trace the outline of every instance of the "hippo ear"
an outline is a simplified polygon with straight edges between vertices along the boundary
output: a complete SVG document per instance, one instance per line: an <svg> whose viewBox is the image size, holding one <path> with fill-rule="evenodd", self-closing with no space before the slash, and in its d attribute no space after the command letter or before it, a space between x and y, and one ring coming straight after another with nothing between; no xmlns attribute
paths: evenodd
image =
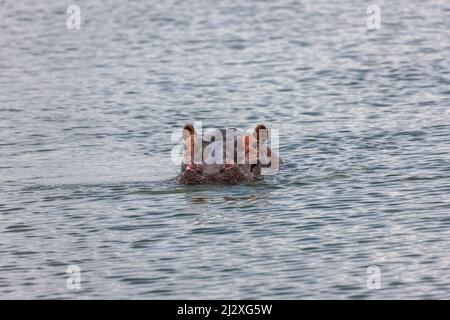
<svg viewBox="0 0 450 320"><path fill-rule="evenodd" d="M193 125L191 124L186 124L183 128L183 140L187 140L189 137L193 136L195 137L196 135L196 131Z"/></svg>
<svg viewBox="0 0 450 320"><path fill-rule="evenodd" d="M253 134L256 136L258 144L258 145L262 145L263 144L267 141L268 137L268 131L267 127L263 124L258 124L255 129Z"/></svg>

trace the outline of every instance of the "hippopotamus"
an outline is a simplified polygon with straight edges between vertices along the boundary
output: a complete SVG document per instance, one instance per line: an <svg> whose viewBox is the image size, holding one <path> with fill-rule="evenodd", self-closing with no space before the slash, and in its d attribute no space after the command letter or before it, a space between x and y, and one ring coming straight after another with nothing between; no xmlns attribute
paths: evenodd
<svg viewBox="0 0 450 320"><path fill-rule="evenodd" d="M262 124L256 126L253 132L247 132L236 128L218 129L199 135L192 124L186 124L183 128L183 135L184 151L183 160L181 164L181 172L177 178L180 183L185 184L209 184L213 183L226 184L232 184L253 182L262 180L265 174L270 169L278 170L281 160L267 145L268 139L268 130L266 126Z"/></svg>

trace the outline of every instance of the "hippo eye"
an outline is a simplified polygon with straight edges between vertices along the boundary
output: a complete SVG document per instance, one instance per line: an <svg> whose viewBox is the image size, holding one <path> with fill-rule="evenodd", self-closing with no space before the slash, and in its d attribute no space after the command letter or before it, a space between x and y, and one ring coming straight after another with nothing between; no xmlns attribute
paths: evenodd
<svg viewBox="0 0 450 320"><path fill-rule="evenodd" d="M265 124L258 124L254 130L254 135L257 139L258 145L262 145L263 144L267 141L268 137L268 130Z"/></svg>
<svg viewBox="0 0 450 320"><path fill-rule="evenodd" d="M194 126L191 124L186 124L183 128L183 132L182 134L183 140L186 150L184 158L184 163L189 163L193 162L194 158L195 148L196 132Z"/></svg>

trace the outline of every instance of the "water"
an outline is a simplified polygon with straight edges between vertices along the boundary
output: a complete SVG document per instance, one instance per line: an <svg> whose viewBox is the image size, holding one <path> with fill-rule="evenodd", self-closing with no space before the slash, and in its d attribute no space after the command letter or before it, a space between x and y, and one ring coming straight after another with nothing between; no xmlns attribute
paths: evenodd
<svg viewBox="0 0 450 320"><path fill-rule="evenodd" d="M81 30L66 30L66 3L1 0L0 33L0 298L136 298L368 298L450 298L450 4L446 1L386 1L381 4L382 29L368 32L366 8L370 4L358 1L278 1L268 2L224 1L216 5L207 0L179 1L81 1ZM170 161L171 133L194 120L203 122L203 128L234 126L247 129L264 122L280 130L280 153L286 164L278 175L258 184L233 186L182 186L172 181L180 168ZM71 290L66 286L68 265L81 267L81 290ZM381 290L367 288L368 266L380 267Z"/></svg>

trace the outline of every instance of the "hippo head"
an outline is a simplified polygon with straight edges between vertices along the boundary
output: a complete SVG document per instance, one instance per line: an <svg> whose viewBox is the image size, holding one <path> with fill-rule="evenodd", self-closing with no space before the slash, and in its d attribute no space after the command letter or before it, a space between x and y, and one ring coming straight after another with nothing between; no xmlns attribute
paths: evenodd
<svg viewBox="0 0 450 320"><path fill-rule="evenodd" d="M183 161L181 165L181 172L178 178L179 182L185 184L196 184L219 183L233 184L237 183L258 181L263 179L262 168L269 167L275 163L279 166L280 160L266 145L268 138L268 131L265 125L258 125L251 134L235 128L213 130L199 136L192 124L186 124L183 129L184 154Z"/></svg>

